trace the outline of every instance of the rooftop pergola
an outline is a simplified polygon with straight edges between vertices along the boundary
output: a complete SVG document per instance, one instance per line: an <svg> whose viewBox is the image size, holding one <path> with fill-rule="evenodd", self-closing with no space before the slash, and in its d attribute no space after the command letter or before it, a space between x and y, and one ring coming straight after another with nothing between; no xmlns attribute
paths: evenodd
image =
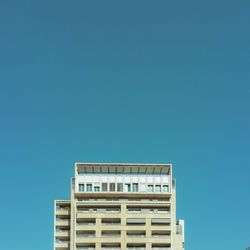
<svg viewBox="0 0 250 250"><path fill-rule="evenodd" d="M97 173L102 174L140 174L167 175L171 175L171 171L172 165L170 164L138 164L116 163L75 163L75 170L77 175L78 173L85 174L89 174L93 173L93 174Z"/></svg>

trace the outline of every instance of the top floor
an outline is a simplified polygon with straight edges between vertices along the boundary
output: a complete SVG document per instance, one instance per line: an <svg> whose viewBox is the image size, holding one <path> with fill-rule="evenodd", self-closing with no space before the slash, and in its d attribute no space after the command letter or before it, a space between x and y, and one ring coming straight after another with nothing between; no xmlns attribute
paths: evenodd
<svg viewBox="0 0 250 250"><path fill-rule="evenodd" d="M89 193L105 193L112 194L119 192L120 194L133 193L147 194L152 193L171 193L172 183L172 164L138 164L116 163L75 163L75 193L80 193L84 194Z"/></svg>

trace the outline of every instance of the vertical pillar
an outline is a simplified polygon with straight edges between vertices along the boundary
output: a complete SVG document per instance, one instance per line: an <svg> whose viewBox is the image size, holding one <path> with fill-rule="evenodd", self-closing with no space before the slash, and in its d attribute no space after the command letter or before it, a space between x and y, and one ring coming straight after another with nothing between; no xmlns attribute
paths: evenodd
<svg viewBox="0 0 250 250"><path fill-rule="evenodd" d="M95 226L96 230L96 238L100 238L101 236L101 229L102 225L101 222L101 218L96 218L96 228Z"/></svg>
<svg viewBox="0 0 250 250"><path fill-rule="evenodd" d="M151 218L146 218L146 235L147 239L149 237L151 237Z"/></svg>
<svg viewBox="0 0 250 250"><path fill-rule="evenodd" d="M98 242L96 244L96 250L101 250L101 244L102 243Z"/></svg>
<svg viewBox="0 0 250 250"><path fill-rule="evenodd" d="M121 250L126 250L127 246L126 248L126 239L127 235L126 228L126 220L127 208L127 204L123 203L121 203L121 218L120 216L121 220Z"/></svg>

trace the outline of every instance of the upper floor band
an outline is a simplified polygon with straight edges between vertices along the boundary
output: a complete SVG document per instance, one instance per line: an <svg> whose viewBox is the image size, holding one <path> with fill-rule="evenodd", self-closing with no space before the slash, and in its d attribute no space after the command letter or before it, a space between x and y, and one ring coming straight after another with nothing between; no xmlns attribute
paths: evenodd
<svg viewBox="0 0 250 250"><path fill-rule="evenodd" d="M75 193L112 193L138 193L142 194L163 193L171 193L172 185L172 166L169 164L116 164L82 163L75 163Z"/></svg>

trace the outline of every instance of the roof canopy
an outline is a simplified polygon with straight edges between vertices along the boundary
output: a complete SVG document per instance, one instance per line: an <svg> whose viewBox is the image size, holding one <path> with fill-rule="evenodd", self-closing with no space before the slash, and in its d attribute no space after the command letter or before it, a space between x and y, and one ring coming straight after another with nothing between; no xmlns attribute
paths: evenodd
<svg viewBox="0 0 250 250"><path fill-rule="evenodd" d="M76 173L88 174L93 173L114 174L161 174L170 175L171 173L171 164L140 164L112 163L75 163Z"/></svg>

